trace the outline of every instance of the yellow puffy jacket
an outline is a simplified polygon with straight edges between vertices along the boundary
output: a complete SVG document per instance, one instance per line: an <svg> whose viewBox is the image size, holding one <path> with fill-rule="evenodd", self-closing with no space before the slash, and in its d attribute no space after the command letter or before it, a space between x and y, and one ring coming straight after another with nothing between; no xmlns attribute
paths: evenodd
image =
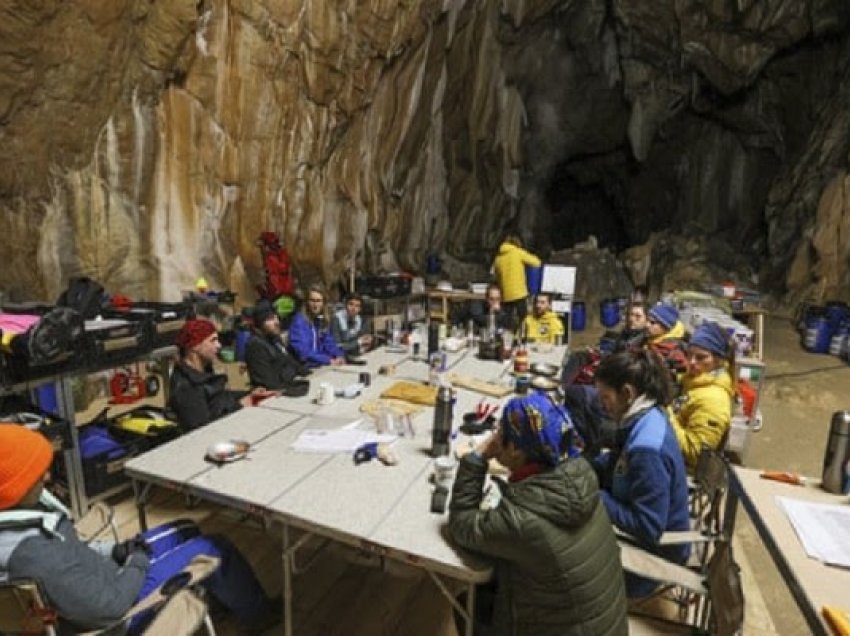
<svg viewBox="0 0 850 636"><path fill-rule="evenodd" d="M727 369L725 367L695 376L685 375L682 381L682 394L667 411L689 471L693 472L703 445L718 449L724 434L729 430L732 414L732 405L736 390Z"/></svg>
<svg viewBox="0 0 850 636"><path fill-rule="evenodd" d="M525 298L529 295L526 281L524 265L529 265L533 267L541 267L541 261L538 257L515 245L505 242L500 245L499 250L494 262L494 270L497 282L501 290L503 302L511 302Z"/></svg>

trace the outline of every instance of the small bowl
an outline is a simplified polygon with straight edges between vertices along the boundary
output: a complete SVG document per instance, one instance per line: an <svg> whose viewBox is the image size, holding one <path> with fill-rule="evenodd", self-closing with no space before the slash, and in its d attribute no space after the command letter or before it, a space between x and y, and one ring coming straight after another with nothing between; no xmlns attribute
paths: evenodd
<svg viewBox="0 0 850 636"><path fill-rule="evenodd" d="M245 457L250 449L250 443L244 440L229 440L216 442L209 446L206 452L206 456L209 460L217 462L231 462Z"/></svg>
<svg viewBox="0 0 850 636"><path fill-rule="evenodd" d="M537 376L554 377L558 373L559 369L557 365L550 363L541 363L539 362L530 364L530 371Z"/></svg>

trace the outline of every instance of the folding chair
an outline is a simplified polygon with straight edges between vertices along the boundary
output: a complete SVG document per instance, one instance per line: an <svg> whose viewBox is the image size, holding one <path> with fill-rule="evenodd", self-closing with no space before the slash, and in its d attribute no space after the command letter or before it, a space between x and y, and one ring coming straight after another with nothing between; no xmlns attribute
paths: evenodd
<svg viewBox="0 0 850 636"><path fill-rule="evenodd" d="M668 634L709 634L713 636L734 636L742 632L744 617L744 598L739 566L734 560L730 543L725 540L718 540L715 544L704 575L682 566L676 565L630 544L621 542L621 553L624 569L649 578L683 587L698 597L699 601L686 615L681 615L679 622L664 618L629 613L629 632L634 635L663 633Z"/></svg>
<svg viewBox="0 0 850 636"><path fill-rule="evenodd" d="M175 577L158 588L131 608L118 624L86 633L90 635L121 633L129 620L144 611L154 609L157 613L143 633L147 636L189 636L197 631L203 623L209 636L215 636L215 631L199 584L219 566L219 558L198 555L180 573L183 578ZM46 634L53 636L57 633L58 615L50 606L36 581L28 580L18 580L0 584L0 633L10 636L37 634ZM178 580L183 584L177 589L169 589L176 586L170 582Z"/></svg>

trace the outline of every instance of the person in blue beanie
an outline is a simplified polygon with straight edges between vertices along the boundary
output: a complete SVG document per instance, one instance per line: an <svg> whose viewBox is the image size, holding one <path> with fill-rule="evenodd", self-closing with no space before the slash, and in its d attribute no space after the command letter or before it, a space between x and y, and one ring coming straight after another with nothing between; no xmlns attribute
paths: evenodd
<svg viewBox="0 0 850 636"><path fill-rule="evenodd" d="M687 367L687 361L685 355L686 346L684 340L686 335L684 326L679 319L678 309L670 303L659 302L648 310L646 327L648 337L646 345L650 349L660 355L667 367L674 376L685 371Z"/></svg>
<svg viewBox="0 0 850 636"><path fill-rule="evenodd" d="M656 354L648 350L632 350L612 354L603 360L596 373L596 384L601 402L608 415L617 424L610 450L595 458L594 465L599 476L603 503L613 524L636 539L646 549L678 563L684 563L689 555L689 545L660 546L659 540L664 531L690 530L686 469L681 450L664 410L669 395L669 383L666 372ZM658 583L627 572L625 588L630 599L651 595Z"/></svg>
<svg viewBox="0 0 850 636"><path fill-rule="evenodd" d="M622 567L613 531L601 502L597 480L589 463L584 458L569 458L579 450L571 442L572 427L566 410L542 393L514 398L505 406L498 430L462 459L452 493L449 516L449 533L456 544L494 559L496 572L493 587L478 588L475 634L533 634L540 636L597 634L602 635L626 634L628 629ZM482 510L483 489L489 459L496 459L511 471L508 483L498 482L502 495L497 504Z"/></svg>
<svg viewBox="0 0 850 636"><path fill-rule="evenodd" d="M735 349L726 330L715 322L706 322L697 327L691 337L687 352L688 368L682 380L682 394L673 403L669 412L671 422L689 470L694 471L703 446L716 450L722 447L731 424L733 402L736 394L735 371Z"/></svg>

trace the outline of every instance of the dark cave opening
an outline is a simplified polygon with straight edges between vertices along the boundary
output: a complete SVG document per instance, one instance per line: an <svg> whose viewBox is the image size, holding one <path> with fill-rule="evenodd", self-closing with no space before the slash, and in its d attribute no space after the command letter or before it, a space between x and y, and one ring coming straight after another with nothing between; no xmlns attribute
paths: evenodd
<svg viewBox="0 0 850 636"><path fill-rule="evenodd" d="M579 242L586 241L592 234L596 239L599 247L607 248L616 253L631 246L632 242L623 219L623 211L602 183L583 184L571 175L563 164L556 169L545 191L545 199L550 212L551 246L553 250L569 249Z"/></svg>

